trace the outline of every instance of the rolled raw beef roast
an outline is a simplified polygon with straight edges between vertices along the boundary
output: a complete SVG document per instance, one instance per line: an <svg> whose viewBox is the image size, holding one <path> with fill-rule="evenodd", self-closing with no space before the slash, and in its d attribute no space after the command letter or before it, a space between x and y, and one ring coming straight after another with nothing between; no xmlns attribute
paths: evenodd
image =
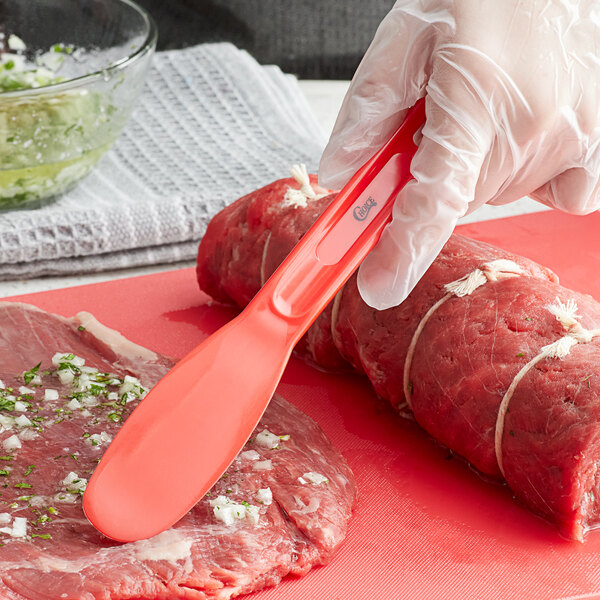
<svg viewBox="0 0 600 600"><path fill-rule="evenodd" d="M490 245L454 234L412 293L400 306L380 312L363 303L353 276L298 344L297 351L321 366L330 369L352 368L367 375L376 392L404 414L411 413L419 424L444 445L465 458L483 474L505 481L527 507L550 521L568 538L582 540L586 530L600 525L600 304L589 296L563 288L549 269ZM216 299L244 307L330 202L333 192L317 187L316 178L297 168L292 178L280 180L250 194L227 207L212 220L199 248L197 273L200 287Z"/></svg>

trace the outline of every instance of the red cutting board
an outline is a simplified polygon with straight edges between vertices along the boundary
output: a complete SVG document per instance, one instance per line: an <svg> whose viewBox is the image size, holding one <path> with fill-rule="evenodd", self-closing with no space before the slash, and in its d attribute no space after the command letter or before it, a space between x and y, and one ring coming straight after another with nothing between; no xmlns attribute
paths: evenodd
<svg viewBox="0 0 600 600"><path fill-rule="evenodd" d="M316 569L302 579L288 578L280 586L247 597L256 600L554 600L600 598L600 531L590 533L584 544L562 540L550 526L517 504L505 486L486 482L459 459L453 458L413 422L402 420L376 398L365 379L358 376L326 374L293 357L278 391L317 421L348 460L356 476L361 494L347 538L331 565ZM192 269L24 296L19 299L67 316L86 309L136 342L179 358L234 314L231 309L211 304L197 289ZM461 226L459 232L530 257L554 269L565 285L600 297L600 214L577 218L551 212Z"/></svg>

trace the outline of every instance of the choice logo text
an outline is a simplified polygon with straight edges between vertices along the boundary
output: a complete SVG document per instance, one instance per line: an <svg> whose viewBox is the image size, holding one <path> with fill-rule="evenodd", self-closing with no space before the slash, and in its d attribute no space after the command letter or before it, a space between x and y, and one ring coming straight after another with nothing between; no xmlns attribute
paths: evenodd
<svg viewBox="0 0 600 600"><path fill-rule="evenodd" d="M353 213L354 218L359 221L363 221L366 220L370 211L374 207L378 205L370 195L365 202L361 205L354 208Z"/></svg>

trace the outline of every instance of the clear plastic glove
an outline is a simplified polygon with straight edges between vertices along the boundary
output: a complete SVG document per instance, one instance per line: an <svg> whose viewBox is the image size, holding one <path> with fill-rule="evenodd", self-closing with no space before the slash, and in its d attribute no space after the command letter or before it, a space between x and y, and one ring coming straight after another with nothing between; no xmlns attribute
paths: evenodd
<svg viewBox="0 0 600 600"><path fill-rule="evenodd" d="M600 0L398 0L381 25L352 82L320 165L320 185L338 189L389 137L418 98L426 95L427 119L418 150L411 164L415 180L407 185L394 204L393 219L359 270L358 285L365 302L381 310L401 303L425 272L453 231L458 218L486 203L505 204L528 194L543 203L573 214L585 214L600 207Z"/></svg>

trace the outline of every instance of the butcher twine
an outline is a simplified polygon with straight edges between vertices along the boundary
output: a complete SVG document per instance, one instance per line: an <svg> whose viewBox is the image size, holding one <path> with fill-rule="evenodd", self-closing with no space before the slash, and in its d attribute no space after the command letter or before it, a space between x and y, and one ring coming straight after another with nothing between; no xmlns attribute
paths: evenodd
<svg viewBox="0 0 600 600"><path fill-rule="evenodd" d="M303 208L307 207L309 200L317 200L329 194L327 193L317 194L312 186L308 172L305 164L298 164L290 167L290 174L301 187L298 189L288 186L284 197L281 206L286 207ZM261 279L261 287L266 281L266 275L265 268L267 253L272 234L270 231L266 240L263 249L260 273Z"/></svg>
<svg viewBox="0 0 600 600"><path fill-rule="evenodd" d="M523 273L522 267L513 261L505 259L500 259L483 264L478 268L459 279L449 283L444 286L447 293L428 310L422 318L413 334L407 353L404 365L403 382L404 395L408 406L412 409L411 400L411 391L409 381L411 367L417 343L424 328L431 316L446 302L453 297L464 297L490 281L496 281L519 276Z"/></svg>
<svg viewBox="0 0 600 600"><path fill-rule="evenodd" d="M289 186L284 197L282 205L284 207L292 206L296 208L300 207L304 208L308 205L308 200L317 199L324 196L316 193L312 186L306 166L302 164L291 166L290 175L301 185L300 189L293 188Z"/></svg>
<svg viewBox="0 0 600 600"><path fill-rule="evenodd" d="M577 307L576 303L571 299L565 304L557 297L555 304L546 307L556 318L565 330L566 334L554 342L542 347L538 355L525 364L514 378L503 398L498 411L495 432L495 453L500 470L504 476L502 456L502 441L505 421L505 417L508 411L508 406L518 384L530 369L545 358L553 358L564 359L570 352L572 347L580 343L589 343L595 337L600 336L600 329L587 330L578 322Z"/></svg>

